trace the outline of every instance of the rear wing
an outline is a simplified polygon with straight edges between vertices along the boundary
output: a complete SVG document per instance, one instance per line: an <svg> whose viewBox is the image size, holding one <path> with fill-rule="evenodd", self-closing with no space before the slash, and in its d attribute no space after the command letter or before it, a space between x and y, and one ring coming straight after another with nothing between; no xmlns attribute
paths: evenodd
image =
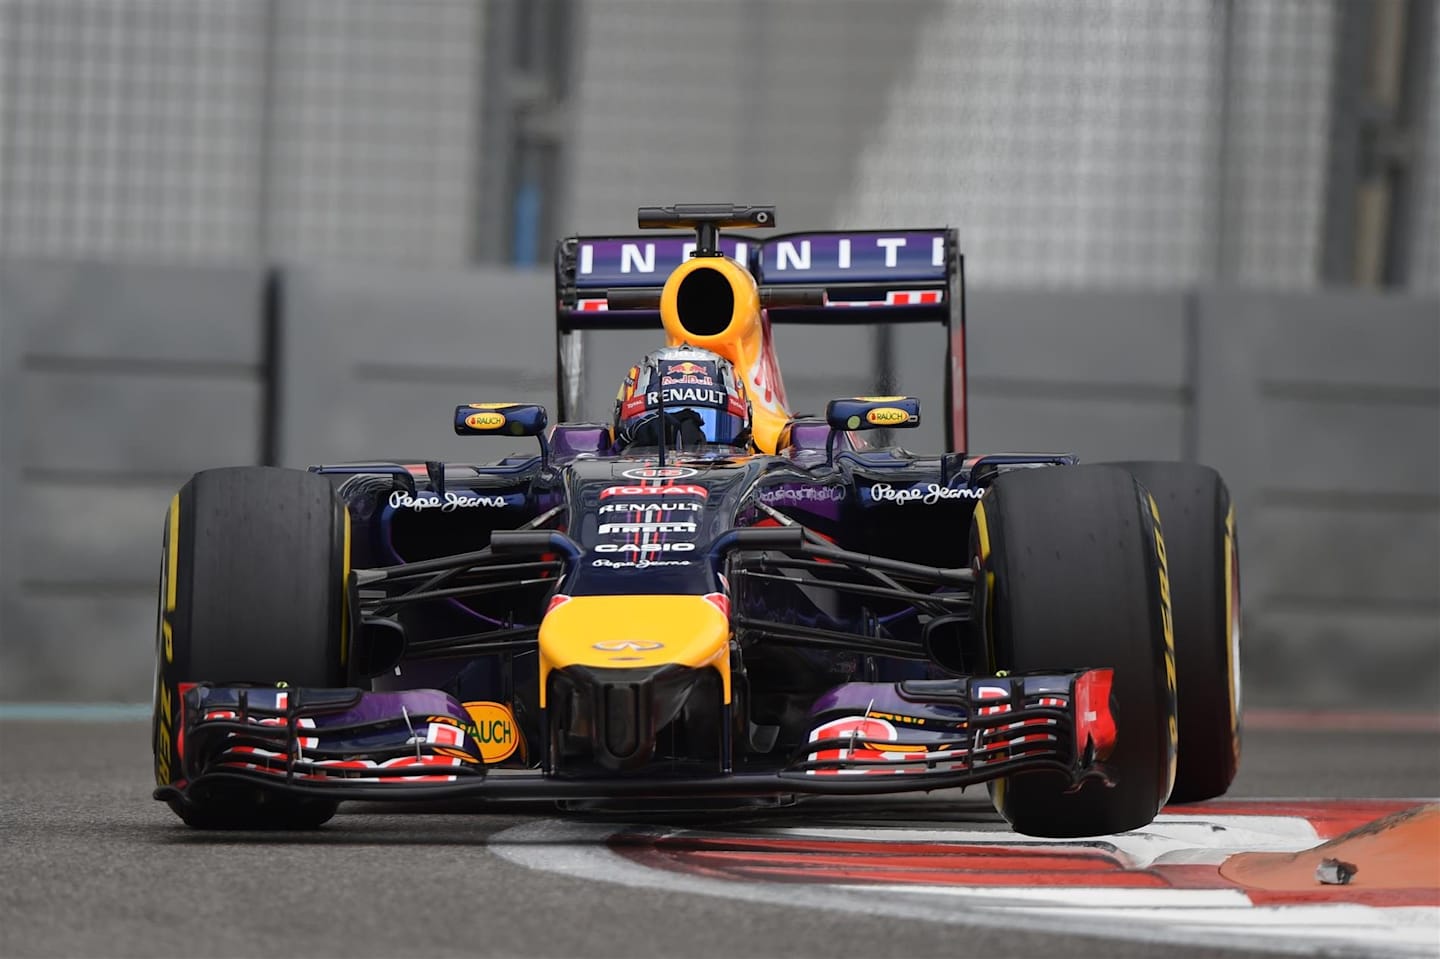
<svg viewBox="0 0 1440 959"><path fill-rule="evenodd" d="M948 413L945 432L947 449L958 452L966 448L965 321L963 262L955 229L819 231L760 238L750 233L726 233L718 238L718 249L747 268L757 281L768 323L835 325L909 323L944 325L947 347L944 388ZM572 237L560 241L555 252L558 418L562 423L576 415L583 391L583 334L587 331L661 328L658 300L667 276L694 253L697 242L692 234L654 234Z"/></svg>

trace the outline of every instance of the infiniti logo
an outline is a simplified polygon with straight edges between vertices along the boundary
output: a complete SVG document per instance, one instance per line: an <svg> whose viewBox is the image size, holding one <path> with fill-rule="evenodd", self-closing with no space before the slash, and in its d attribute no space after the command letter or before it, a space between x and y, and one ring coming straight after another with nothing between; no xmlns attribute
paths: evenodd
<svg viewBox="0 0 1440 959"><path fill-rule="evenodd" d="M593 644L592 648L603 651L615 652L630 651L651 651L663 648L663 643L650 641L636 640L622 640L601 642Z"/></svg>

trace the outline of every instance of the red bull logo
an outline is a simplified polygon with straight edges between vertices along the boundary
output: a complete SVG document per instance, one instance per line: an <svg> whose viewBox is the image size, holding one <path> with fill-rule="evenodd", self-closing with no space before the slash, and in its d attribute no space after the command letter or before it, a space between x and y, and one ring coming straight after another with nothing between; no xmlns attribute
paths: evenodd
<svg viewBox="0 0 1440 959"><path fill-rule="evenodd" d="M683 361L667 365L662 373L662 385L684 385L711 386L714 382L712 370L704 365L689 361Z"/></svg>

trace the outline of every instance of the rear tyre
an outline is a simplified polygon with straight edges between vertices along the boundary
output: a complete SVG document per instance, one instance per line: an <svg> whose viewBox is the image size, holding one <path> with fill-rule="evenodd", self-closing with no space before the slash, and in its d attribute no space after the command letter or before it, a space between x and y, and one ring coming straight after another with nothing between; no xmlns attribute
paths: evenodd
<svg viewBox="0 0 1440 959"><path fill-rule="evenodd" d="M1113 667L1112 707L1117 725L1116 747L1106 763L1116 782L1113 788L1092 780L1072 794L1063 775L1043 771L1018 774L990 784L994 805L1016 831L1034 836L1063 837L1109 834L1140 828L1151 822L1168 797L1174 774L1175 699L1163 541L1147 496L1128 472L1109 466L1076 466L1010 471L999 477L976 506L971 547L985 588L986 629L995 671L1069 671L1087 667Z"/></svg>
<svg viewBox="0 0 1440 959"><path fill-rule="evenodd" d="M180 722L179 684L198 681L340 688L346 684L348 616L345 600L348 571L349 515L326 478L306 471L241 466L198 473L177 493L168 512L161 582L154 723L156 781L163 786L183 777L178 767ZM332 817L338 804L333 801L283 797L241 787L206 793L191 789L189 804L172 801L171 806L190 826L209 829L312 829Z"/></svg>
<svg viewBox="0 0 1440 959"><path fill-rule="evenodd" d="M1164 525L1175 619L1179 733L1178 766L1170 801L1183 803L1211 799L1226 792L1238 771L1241 743L1239 636L1239 579L1234 510L1225 484L1215 469L1195 464L1168 462L1114 463L1134 475L1157 501Z"/></svg>

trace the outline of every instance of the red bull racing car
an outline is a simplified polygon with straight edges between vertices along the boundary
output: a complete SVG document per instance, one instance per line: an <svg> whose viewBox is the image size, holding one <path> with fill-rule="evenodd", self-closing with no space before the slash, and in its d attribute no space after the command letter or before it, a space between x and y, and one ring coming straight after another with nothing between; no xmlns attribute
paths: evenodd
<svg viewBox="0 0 1440 959"><path fill-rule="evenodd" d="M773 207L683 205L640 210L640 227L670 232L566 239L556 249L558 425L540 405L482 401L455 409L454 431L521 445L491 463L373 461L290 470L248 466L199 472L173 497L164 537L153 732L156 796L196 828L310 828L327 821L341 801L476 797L577 802L781 801L816 794L874 794L987 784L997 810L1020 832L1041 836L1105 834L1145 826L1165 802L1211 798L1227 790L1239 761L1238 578L1234 512L1221 478L1201 465L1149 462L1083 466L1069 453L989 454L966 449L963 267L953 230L818 232L759 239L776 222ZM940 323L946 330L947 452L920 455L876 440L920 423L920 403L909 396L838 397L819 418L790 410L771 338L772 323ZM654 328L657 348L627 371L607 421L570 422L580 394L578 332Z"/></svg>

